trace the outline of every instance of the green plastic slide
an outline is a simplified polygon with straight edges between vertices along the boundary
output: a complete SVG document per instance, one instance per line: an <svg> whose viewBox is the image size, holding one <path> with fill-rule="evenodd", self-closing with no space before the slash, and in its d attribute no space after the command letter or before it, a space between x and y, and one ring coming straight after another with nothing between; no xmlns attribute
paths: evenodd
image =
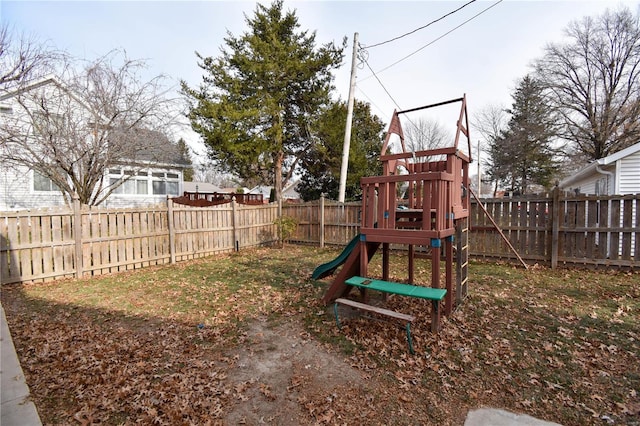
<svg viewBox="0 0 640 426"><path fill-rule="evenodd" d="M337 257L331 261L320 265L315 269L312 275L312 279L320 279L332 274L336 268L343 264L357 245L360 240L360 233L354 237Z"/></svg>

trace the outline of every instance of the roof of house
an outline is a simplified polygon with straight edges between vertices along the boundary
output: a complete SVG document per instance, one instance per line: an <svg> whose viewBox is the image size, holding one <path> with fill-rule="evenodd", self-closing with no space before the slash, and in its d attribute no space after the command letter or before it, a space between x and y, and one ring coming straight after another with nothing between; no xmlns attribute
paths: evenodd
<svg viewBox="0 0 640 426"><path fill-rule="evenodd" d="M136 158L133 160L148 163L153 163L180 166L186 168L191 164L182 155L179 150L177 145L171 142L166 135L161 132L147 129L138 128L133 130L136 134L135 139L141 141L140 145L141 147L135 154Z"/></svg>
<svg viewBox="0 0 640 426"><path fill-rule="evenodd" d="M568 186L591 175L598 170L599 167L613 164L617 161L630 155L640 152L640 142L635 144L608 156L594 161L590 163L572 175L565 178L558 184L562 188Z"/></svg>
<svg viewBox="0 0 640 426"><path fill-rule="evenodd" d="M3 101L18 95L25 92L48 84L53 83L61 87L66 87L55 75L47 75L47 76L32 80L12 90L6 92L0 96L0 101Z"/></svg>
<svg viewBox="0 0 640 426"><path fill-rule="evenodd" d="M51 74L43 77L32 80L0 95L0 102L17 96L30 90L33 90L50 84L54 84L63 90L72 98L81 105L89 110L90 110L89 106L60 79L56 75Z"/></svg>
<svg viewBox="0 0 640 426"><path fill-rule="evenodd" d="M220 192L225 193L237 193L239 189L240 188L238 187L224 187L226 188L221 188ZM247 188L241 187L240 189L242 189L242 193L249 193Z"/></svg>
<svg viewBox="0 0 640 426"><path fill-rule="evenodd" d="M189 192L212 193L220 193L225 192L221 188L213 184L206 182L190 182L184 181L184 191Z"/></svg>

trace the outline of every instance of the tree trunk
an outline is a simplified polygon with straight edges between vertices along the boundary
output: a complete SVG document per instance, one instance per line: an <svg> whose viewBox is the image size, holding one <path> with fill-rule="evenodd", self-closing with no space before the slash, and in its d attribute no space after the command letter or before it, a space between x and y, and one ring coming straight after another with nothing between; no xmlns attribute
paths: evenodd
<svg viewBox="0 0 640 426"><path fill-rule="evenodd" d="M275 139L277 150L275 153L274 164L274 194L276 203L282 201L282 171L284 162L283 141L284 137L283 132L282 114L278 113L275 118L274 126L275 130Z"/></svg>
<svg viewBox="0 0 640 426"><path fill-rule="evenodd" d="M282 170L284 159L284 153L281 151L276 154L274 169L274 185L275 201L279 201L282 200Z"/></svg>

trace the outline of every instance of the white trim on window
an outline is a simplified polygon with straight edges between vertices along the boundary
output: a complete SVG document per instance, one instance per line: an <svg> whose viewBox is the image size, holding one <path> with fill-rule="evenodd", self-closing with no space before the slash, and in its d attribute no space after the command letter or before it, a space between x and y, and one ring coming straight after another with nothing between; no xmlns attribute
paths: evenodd
<svg viewBox="0 0 640 426"><path fill-rule="evenodd" d="M112 195L140 196L157 195L179 195L180 178L180 174L174 171L167 171L154 169L150 170L133 171L125 168L113 168L109 170L109 185L113 185L126 176L132 176L112 192Z"/></svg>
<svg viewBox="0 0 640 426"><path fill-rule="evenodd" d="M32 188L35 193L42 193L61 192L60 189L50 178L35 170L32 170Z"/></svg>

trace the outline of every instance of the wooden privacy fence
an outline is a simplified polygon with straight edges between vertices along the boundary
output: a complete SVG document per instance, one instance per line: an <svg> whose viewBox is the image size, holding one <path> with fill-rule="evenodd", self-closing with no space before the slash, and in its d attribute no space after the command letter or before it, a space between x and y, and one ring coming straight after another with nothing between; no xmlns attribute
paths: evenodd
<svg viewBox="0 0 640 426"><path fill-rule="evenodd" d="M556 189L550 198L524 197L504 199L482 199L483 203L522 258L531 262L537 262L555 267L559 265L599 267L623 267L632 268L640 266L640 194L620 196L562 196ZM501 237L475 203L472 207L471 226L471 256L489 259L512 259L516 258L501 241Z"/></svg>
<svg viewBox="0 0 640 426"><path fill-rule="evenodd" d="M277 204L251 206L234 203L202 208L175 205L169 200L167 204L141 209L99 209L79 208L51 211L0 212L0 283L7 283L101 274L179 261L271 243L277 241L277 229L274 223L279 216ZM565 197L555 190L552 197L525 197L481 200L521 257L528 262L551 265L636 268L640 263L640 195L616 196L585 196ZM283 205L281 214L297 219L298 226L290 241L299 243L344 246L360 231L361 203L341 204L321 199L310 203ZM470 253L471 257L495 260L512 260L516 258L475 202L471 202Z"/></svg>
<svg viewBox="0 0 640 426"><path fill-rule="evenodd" d="M278 205L244 206L234 202L214 207L196 208L174 204L169 200L166 205L131 209L109 209L81 208L77 202L73 209L50 211L7 212L0 213L0 261L1 283L8 283L102 274L185 260L274 242L278 236L274 222L278 215Z"/></svg>
<svg viewBox="0 0 640 426"><path fill-rule="evenodd" d="M341 204L334 201L328 201L323 197L319 200L301 204L286 204L282 206L282 214L296 219L298 225L294 234L288 239L292 242L318 244L322 247L326 245L345 245L360 231L361 203L359 202Z"/></svg>
<svg viewBox="0 0 640 426"><path fill-rule="evenodd" d="M640 266L640 194L620 196L562 196L559 190L555 190L550 197L529 197L482 199L483 204L522 258L530 263L538 263L551 266L634 267ZM355 203L339 204L322 200L310 203L283 206L283 214L296 218L299 226L292 240L307 243L344 245L359 232L361 204ZM515 256L475 200L471 203L469 244L471 258L495 260L516 260Z"/></svg>

